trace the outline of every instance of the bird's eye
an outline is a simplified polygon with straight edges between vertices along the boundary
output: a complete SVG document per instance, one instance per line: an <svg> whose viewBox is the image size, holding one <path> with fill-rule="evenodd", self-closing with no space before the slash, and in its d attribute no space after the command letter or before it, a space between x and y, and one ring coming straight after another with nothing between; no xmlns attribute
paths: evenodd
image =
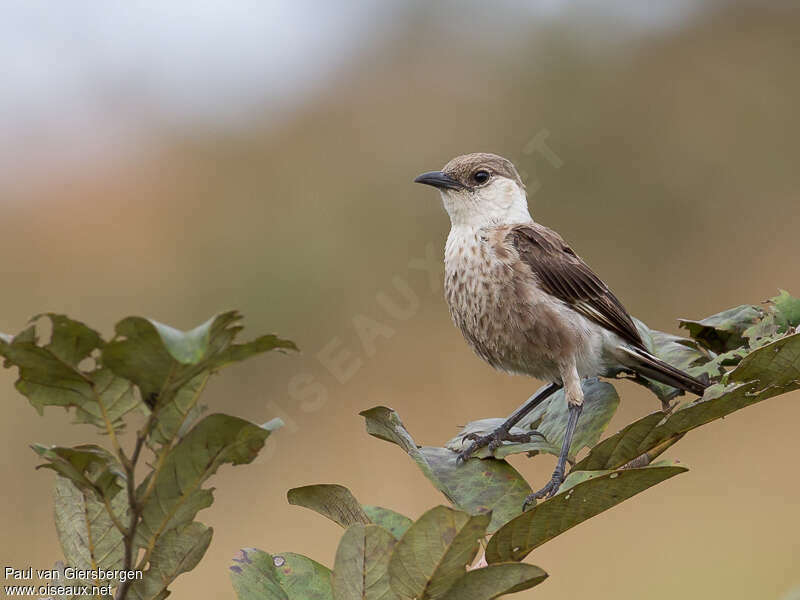
<svg viewBox="0 0 800 600"><path fill-rule="evenodd" d="M490 176L489 172L485 170L479 170L474 173L472 177L474 181L478 184L482 184L489 180Z"/></svg>

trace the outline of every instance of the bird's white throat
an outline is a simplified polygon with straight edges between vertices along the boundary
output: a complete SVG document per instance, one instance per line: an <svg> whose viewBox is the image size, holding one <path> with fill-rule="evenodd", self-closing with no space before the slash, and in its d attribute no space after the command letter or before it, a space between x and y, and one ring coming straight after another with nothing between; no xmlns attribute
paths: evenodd
<svg viewBox="0 0 800 600"><path fill-rule="evenodd" d="M478 228L492 225L496 225L527 222L531 220L525 192L516 182L504 177L497 177L487 185L473 190L441 190L441 195L444 207L450 217L452 227L463 227Z"/></svg>

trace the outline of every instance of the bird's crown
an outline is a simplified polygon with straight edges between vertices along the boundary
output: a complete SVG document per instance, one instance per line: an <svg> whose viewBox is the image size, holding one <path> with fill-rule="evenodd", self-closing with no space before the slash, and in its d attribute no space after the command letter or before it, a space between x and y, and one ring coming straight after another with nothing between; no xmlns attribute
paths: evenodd
<svg viewBox="0 0 800 600"><path fill-rule="evenodd" d="M498 155L490 153L472 153L455 157L445 165L442 171L466 187L473 188L481 185L490 179L492 175L498 175L514 181L523 189L525 187L516 169L511 161Z"/></svg>

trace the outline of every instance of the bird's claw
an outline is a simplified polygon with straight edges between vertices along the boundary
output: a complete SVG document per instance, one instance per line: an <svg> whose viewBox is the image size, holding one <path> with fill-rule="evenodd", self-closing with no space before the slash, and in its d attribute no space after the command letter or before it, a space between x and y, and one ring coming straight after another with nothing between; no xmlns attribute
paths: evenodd
<svg viewBox="0 0 800 600"><path fill-rule="evenodd" d="M490 455L506 441L520 443L529 443L534 436L545 437L539 432L534 430L519 434L513 434L501 427L486 435L480 435L476 433L471 433L464 436L463 440L471 440L471 442L465 449L458 453L457 459L457 464L461 464L470 458L475 452L484 447L488 448Z"/></svg>
<svg viewBox="0 0 800 600"><path fill-rule="evenodd" d="M526 499L523 505L523 511L527 509L530 506L536 504L536 500L546 498L552 498L558 491L565 478L565 475L563 471L556 470L551 479L542 489L529 495Z"/></svg>

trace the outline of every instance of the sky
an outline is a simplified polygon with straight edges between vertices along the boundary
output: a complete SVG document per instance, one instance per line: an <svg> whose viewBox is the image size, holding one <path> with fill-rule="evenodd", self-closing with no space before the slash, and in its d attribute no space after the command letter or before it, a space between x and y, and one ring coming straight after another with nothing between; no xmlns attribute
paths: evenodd
<svg viewBox="0 0 800 600"><path fill-rule="evenodd" d="M0 167L0 171L20 167L19 160L50 155L61 156L68 143L71 157L98 160L130 145L152 125L224 128L244 121L256 111L262 119L278 119L327 84L350 61L390 32L393 22L423 6L420 2L361 0L326 4L309 0L273 1L240 0L236 2L176 0L164 3L151 0L111 3L78 0L56 3L33 0L11 0L4 3L4 17L0 22L0 70L4 78L0 99ZM694 12L698 4L681 0L666 2L541 0L533 3L505 0L514 16L529 21L595 16L626 26L629 31L656 30L678 23ZM443 12L458 10L455 2Z"/></svg>

